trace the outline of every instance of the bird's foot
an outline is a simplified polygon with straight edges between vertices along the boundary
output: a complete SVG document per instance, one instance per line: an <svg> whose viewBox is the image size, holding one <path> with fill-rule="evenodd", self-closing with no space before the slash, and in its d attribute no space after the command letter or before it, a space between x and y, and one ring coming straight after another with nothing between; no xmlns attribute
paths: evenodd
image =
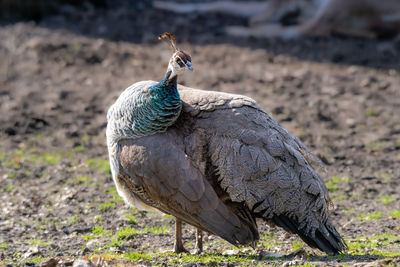
<svg viewBox="0 0 400 267"><path fill-rule="evenodd" d="M184 253L190 254L190 252L184 248L184 246L182 244L180 245L175 244L174 246L174 250L173 252L177 254Z"/></svg>

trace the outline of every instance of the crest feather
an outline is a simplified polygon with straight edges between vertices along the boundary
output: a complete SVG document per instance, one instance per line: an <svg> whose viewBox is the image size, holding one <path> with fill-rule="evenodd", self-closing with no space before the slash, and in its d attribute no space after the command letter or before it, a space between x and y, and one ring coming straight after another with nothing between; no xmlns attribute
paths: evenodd
<svg viewBox="0 0 400 267"><path fill-rule="evenodd" d="M159 35L158 38L160 40L164 40L168 42L170 44L174 51L178 51L178 49L176 43L176 36L174 34L167 32L164 33Z"/></svg>

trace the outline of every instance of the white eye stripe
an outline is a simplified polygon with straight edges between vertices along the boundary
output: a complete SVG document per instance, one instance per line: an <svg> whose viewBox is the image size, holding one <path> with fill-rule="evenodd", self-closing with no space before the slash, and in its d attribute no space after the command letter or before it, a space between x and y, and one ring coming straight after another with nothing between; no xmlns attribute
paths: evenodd
<svg viewBox="0 0 400 267"><path fill-rule="evenodd" d="M184 63L183 59L181 57L177 56L178 59L183 63ZM177 60L177 62L178 62L178 61Z"/></svg>

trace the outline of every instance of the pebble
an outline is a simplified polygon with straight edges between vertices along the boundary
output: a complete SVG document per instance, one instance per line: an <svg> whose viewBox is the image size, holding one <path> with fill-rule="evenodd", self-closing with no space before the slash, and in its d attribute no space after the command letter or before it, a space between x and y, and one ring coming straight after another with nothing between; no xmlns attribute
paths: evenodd
<svg viewBox="0 0 400 267"><path fill-rule="evenodd" d="M30 247L26 253L24 253L22 257L26 259L27 258L37 255L40 255L41 253L38 246L33 246L35 247Z"/></svg>
<svg viewBox="0 0 400 267"><path fill-rule="evenodd" d="M54 258L50 258L50 259L45 260L40 263L39 266L40 267L53 267L57 266L59 262L58 260Z"/></svg>
<svg viewBox="0 0 400 267"><path fill-rule="evenodd" d="M90 261L82 259L80 259L76 260L73 264L73 267L90 267L95 266Z"/></svg>

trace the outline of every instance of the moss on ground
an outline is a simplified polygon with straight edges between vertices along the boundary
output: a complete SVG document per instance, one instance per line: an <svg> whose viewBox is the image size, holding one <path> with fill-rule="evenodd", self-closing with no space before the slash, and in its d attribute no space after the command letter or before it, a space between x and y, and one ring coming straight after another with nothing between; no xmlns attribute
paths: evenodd
<svg viewBox="0 0 400 267"><path fill-rule="evenodd" d="M376 212L362 213L357 217L358 220L363 221L367 221L381 219L382 217L382 212L380 211Z"/></svg>
<svg viewBox="0 0 400 267"><path fill-rule="evenodd" d="M337 191L340 189L336 186L342 183L348 183L350 179L349 176L344 176L342 177L337 175L333 175L326 183L327 189L331 192Z"/></svg>
<svg viewBox="0 0 400 267"><path fill-rule="evenodd" d="M135 215L131 214L126 214L128 215L125 215L124 219L131 225L137 225L137 219Z"/></svg>
<svg viewBox="0 0 400 267"><path fill-rule="evenodd" d="M379 199L379 201L386 205L387 205L393 202L396 199L392 196L388 195L383 195L385 196L381 196Z"/></svg>
<svg viewBox="0 0 400 267"><path fill-rule="evenodd" d="M389 212L389 216L394 219L400 219L400 210L394 210Z"/></svg>
<svg viewBox="0 0 400 267"><path fill-rule="evenodd" d="M384 233L372 236L361 236L351 240L347 240L348 250L349 255L375 255L389 257L396 257L400 256L400 251L392 251L391 247L396 243L400 242L400 236L394 233L390 232L386 232Z"/></svg>
<svg viewBox="0 0 400 267"><path fill-rule="evenodd" d="M89 167L91 169L97 172L102 172L108 174L110 173L110 168L109 161L105 159L101 158L89 158L91 159L87 159L85 162Z"/></svg>

